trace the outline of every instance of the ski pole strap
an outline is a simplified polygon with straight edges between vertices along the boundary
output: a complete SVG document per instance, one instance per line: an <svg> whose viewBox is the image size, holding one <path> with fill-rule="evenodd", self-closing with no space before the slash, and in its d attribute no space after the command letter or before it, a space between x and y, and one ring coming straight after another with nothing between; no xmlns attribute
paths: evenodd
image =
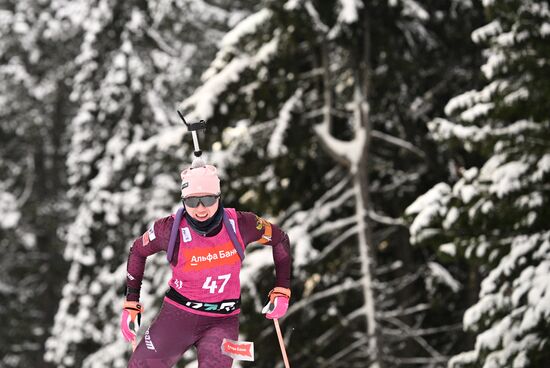
<svg viewBox="0 0 550 368"><path fill-rule="evenodd" d="M135 294L139 296L140 292L140 289L138 288L134 288L127 286L125 295L128 296L130 294Z"/></svg>
<svg viewBox="0 0 550 368"><path fill-rule="evenodd" d="M224 210L223 220L224 224L224 225L228 232L232 242L241 260L241 262L243 262L245 257L242 245L241 244L238 240L236 235L235 230L229 220Z"/></svg>
<svg viewBox="0 0 550 368"><path fill-rule="evenodd" d="M176 213L171 231L167 252L167 259L170 264L172 262L174 266L177 262L177 256L174 261L173 263L173 256L176 248L176 243L178 240L179 226L181 222L185 209L181 206Z"/></svg>

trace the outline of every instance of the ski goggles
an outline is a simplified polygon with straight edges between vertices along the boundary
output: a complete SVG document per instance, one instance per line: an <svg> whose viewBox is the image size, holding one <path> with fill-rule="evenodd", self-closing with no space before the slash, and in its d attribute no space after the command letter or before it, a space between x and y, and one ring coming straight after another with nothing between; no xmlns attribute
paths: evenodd
<svg viewBox="0 0 550 368"><path fill-rule="evenodd" d="M214 205L220 196L221 195L207 195L205 196L197 196L181 198L183 202L186 207L195 208L197 208L201 202L205 208Z"/></svg>

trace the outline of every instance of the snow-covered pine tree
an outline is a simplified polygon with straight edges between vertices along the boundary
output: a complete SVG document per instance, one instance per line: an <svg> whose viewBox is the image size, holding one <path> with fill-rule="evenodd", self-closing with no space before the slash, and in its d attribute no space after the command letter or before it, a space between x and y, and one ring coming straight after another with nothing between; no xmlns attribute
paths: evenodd
<svg viewBox="0 0 550 368"><path fill-rule="evenodd" d="M483 2L490 21L472 34L473 40L485 46L486 63L481 68L488 82L483 88L466 92L450 100L445 109L447 118L434 119L430 125L432 137L447 149L454 150L456 146L472 155L462 168L459 180L453 183L439 183L413 203L406 211L415 218L411 225L411 239L414 243L437 245L442 255L456 259L464 258L477 267L483 278L478 301L464 314L464 327L476 335L475 345L471 350L455 356L448 367L546 367L550 361L549 335L550 295L550 228L548 224L550 201L550 112L548 102L550 95L550 8L548 2L496 0Z"/></svg>
<svg viewBox="0 0 550 368"><path fill-rule="evenodd" d="M66 266L61 256L62 243L57 232L58 225L67 221L66 180L63 167L66 144L67 83L63 56L74 54L77 49L74 43L61 44L42 32L48 20L47 14L42 13L44 2L22 1L3 1L0 9L0 142L0 246L2 253L0 261L0 318L3 322L3 332L0 336L0 367L26 367L43 366L44 342L48 335L47 326L51 323L61 291L58 285L65 276Z"/></svg>
<svg viewBox="0 0 550 368"><path fill-rule="evenodd" d="M99 1L90 2L56 1L47 4L43 12L49 14L49 20L44 26L44 34L55 34L63 42L76 41L80 46L77 54L65 62L72 66L70 100L74 107L69 128L71 137L67 160L71 223L64 228L66 246L64 256L70 267L63 289L51 335L47 341L45 359L58 367L125 367L131 349L124 341L117 326L124 295L125 271L129 245L154 219L165 216L179 203L179 174L183 160L190 152L188 144L183 144L184 129L175 110L178 101L192 91L205 64L211 59L215 42L231 22L239 19L241 11L230 12L226 8L235 9L240 2L221 2L217 5L201 1ZM144 322L149 323L155 311L152 295L163 294L168 268L161 272L153 272L162 261L158 256L150 263L143 286L142 300L147 307Z"/></svg>

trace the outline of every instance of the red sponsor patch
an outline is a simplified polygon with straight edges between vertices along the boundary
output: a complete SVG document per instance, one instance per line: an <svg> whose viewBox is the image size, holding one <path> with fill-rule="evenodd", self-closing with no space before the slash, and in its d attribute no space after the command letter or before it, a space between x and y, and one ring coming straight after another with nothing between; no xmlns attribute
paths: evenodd
<svg viewBox="0 0 550 368"><path fill-rule="evenodd" d="M241 261L239 256L232 242L228 242L217 246L206 248L183 248L183 255L185 260L184 267L183 265L184 271L197 271L237 263Z"/></svg>
<svg viewBox="0 0 550 368"><path fill-rule="evenodd" d="M236 341L224 338L221 346L222 354L229 356L235 360L254 361L254 347L253 342L241 341Z"/></svg>
<svg viewBox="0 0 550 368"><path fill-rule="evenodd" d="M142 237L142 241L143 245L144 246L148 245L150 241L149 236L149 232L145 232Z"/></svg>
<svg viewBox="0 0 550 368"><path fill-rule="evenodd" d="M143 234L142 238L143 246L144 246L148 245L150 241L152 241L156 239L156 236L154 230L154 224L152 225L150 229Z"/></svg>

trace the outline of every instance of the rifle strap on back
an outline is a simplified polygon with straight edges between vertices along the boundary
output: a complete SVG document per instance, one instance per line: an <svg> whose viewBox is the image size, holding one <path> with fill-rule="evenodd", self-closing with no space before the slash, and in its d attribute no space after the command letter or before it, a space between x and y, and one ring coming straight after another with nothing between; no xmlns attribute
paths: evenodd
<svg viewBox="0 0 550 368"><path fill-rule="evenodd" d="M175 251L179 244L179 231L178 231L185 209L184 207L180 207L176 213L171 231L167 252L167 259L169 263L173 263L174 266L177 262L177 255L173 261L174 254L179 252Z"/></svg>
<svg viewBox="0 0 550 368"><path fill-rule="evenodd" d="M224 212L223 219L224 225L227 230L227 231L236 250L241 260L241 264L243 262L245 257L242 245L241 244L238 240L236 235L235 230L229 220L227 215L224 210Z"/></svg>

